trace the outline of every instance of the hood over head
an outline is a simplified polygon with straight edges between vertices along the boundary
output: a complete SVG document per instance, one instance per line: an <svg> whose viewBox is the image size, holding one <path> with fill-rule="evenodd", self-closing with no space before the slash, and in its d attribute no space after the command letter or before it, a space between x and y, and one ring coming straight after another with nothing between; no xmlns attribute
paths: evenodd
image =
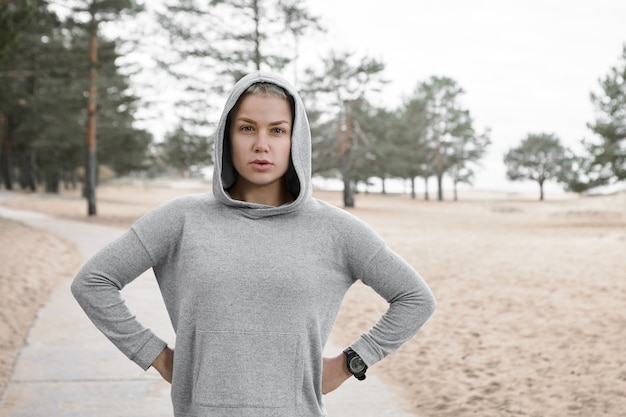
<svg viewBox="0 0 626 417"><path fill-rule="evenodd" d="M224 204L244 210L248 217L262 217L288 213L296 210L312 195L311 172L311 133L303 102L294 87L279 75L269 72L259 71L247 75L237 82L227 100L218 124L214 139L215 161L213 176L213 193L217 200ZM231 198L227 190L235 184L238 175L233 164L230 146L230 139L226 137L228 116L246 90L252 85L261 82L274 84L284 89L293 98L294 108L294 118L292 126L291 147L291 160L287 171L283 179L288 189L294 197L294 201L283 206L275 207L235 200Z"/></svg>

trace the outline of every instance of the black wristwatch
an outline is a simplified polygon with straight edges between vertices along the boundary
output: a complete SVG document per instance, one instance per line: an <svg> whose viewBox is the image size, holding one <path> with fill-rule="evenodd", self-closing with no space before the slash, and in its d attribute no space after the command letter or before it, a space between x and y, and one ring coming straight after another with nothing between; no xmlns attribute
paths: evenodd
<svg viewBox="0 0 626 417"><path fill-rule="evenodd" d="M365 373L368 368L364 361L362 359L352 348L349 347L343 351L347 359L347 367L350 373L351 373L359 380L363 381L366 377Z"/></svg>

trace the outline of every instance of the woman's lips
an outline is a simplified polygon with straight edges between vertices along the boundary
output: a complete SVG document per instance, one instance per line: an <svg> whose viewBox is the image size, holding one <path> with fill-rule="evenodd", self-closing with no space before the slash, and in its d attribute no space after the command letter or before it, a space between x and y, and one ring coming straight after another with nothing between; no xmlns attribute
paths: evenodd
<svg viewBox="0 0 626 417"><path fill-rule="evenodd" d="M253 169L259 171L265 171L271 168L272 166L271 162L270 162L266 160L255 160L250 163L250 164Z"/></svg>

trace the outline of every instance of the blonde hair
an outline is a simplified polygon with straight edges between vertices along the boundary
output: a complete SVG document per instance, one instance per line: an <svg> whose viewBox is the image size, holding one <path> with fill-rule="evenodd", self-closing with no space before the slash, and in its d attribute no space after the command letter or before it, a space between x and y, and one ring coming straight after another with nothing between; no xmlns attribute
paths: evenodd
<svg viewBox="0 0 626 417"><path fill-rule="evenodd" d="M259 82L251 85L246 89L242 95L242 97L248 94L256 94L264 96L275 96L289 100L288 98L289 96L285 89L275 84L266 82Z"/></svg>

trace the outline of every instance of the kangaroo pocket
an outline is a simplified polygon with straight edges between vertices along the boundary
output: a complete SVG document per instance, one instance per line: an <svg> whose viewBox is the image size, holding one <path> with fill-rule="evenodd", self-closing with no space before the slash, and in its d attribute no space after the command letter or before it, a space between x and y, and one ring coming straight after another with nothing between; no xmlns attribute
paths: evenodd
<svg viewBox="0 0 626 417"><path fill-rule="evenodd" d="M297 405L302 383L303 364L300 351L300 336L296 334L282 333L199 331L196 338L195 355L195 381L191 400L198 406L217 407L282 408Z"/></svg>

